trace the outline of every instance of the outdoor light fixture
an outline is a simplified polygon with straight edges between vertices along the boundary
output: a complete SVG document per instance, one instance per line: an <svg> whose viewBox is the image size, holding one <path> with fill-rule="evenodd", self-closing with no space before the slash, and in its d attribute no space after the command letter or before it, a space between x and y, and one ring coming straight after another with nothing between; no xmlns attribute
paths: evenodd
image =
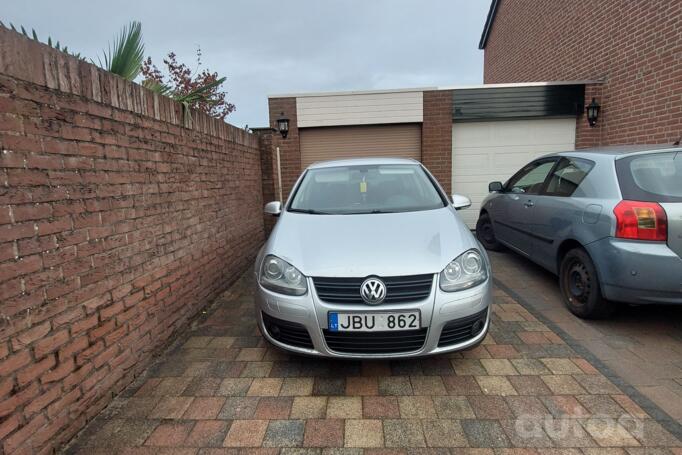
<svg viewBox="0 0 682 455"><path fill-rule="evenodd" d="M282 113L280 118L277 119L277 129L281 135L283 139L286 139L289 129L289 119L285 117L283 117L283 113Z"/></svg>
<svg viewBox="0 0 682 455"><path fill-rule="evenodd" d="M587 117L588 122L590 127L595 127L596 125L600 109L600 105L597 103L595 98L592 98L591 103L586 107Z"/></svg>

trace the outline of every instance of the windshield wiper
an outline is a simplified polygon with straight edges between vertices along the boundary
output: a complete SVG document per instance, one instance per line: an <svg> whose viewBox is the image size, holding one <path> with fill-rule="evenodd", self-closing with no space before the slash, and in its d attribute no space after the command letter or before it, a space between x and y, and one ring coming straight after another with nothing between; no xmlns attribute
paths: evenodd
<svg viewBox="0 0 682 455"><path fill-rule="evenodd" d="M328 215L331 213L310 209L299 209L291 208L290 207L289 212L300 213L310 214L321 215Z"/></svg>

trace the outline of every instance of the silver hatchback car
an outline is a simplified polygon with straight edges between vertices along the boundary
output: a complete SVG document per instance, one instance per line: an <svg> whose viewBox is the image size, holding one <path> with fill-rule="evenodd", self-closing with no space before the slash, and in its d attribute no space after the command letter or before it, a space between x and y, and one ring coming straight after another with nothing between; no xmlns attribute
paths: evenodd
<svg viewBox="0 0 682 455"><path fill-rule="evenodd" d="M491 272L486 252L457 214L456 209L471 205L467 197L454 195L452 204L432 175L418 162L406 159L368 158L317 163L304 170L283 209L278 201L266 204L265 212L279 217L273 231L255 260L257 316L261 331L268 341L281 348L302 354L350 358L384 358L419 356L465 349L479 344L487 334L492 296Z"/></svg>
<svg viewBox="0 0 682 455"><path fill-rule="evenodd" d="M567 307L576 315L587 318L606 317L614 311L616 301L638 304L654 303L682 304L682 149L657 146L622 146L605 149L583 150L546 155L528 164L505 183L493 182L488 186L491 193L483 202L477 226L477 237L487 249L496 250L503 245L523 255L559 276L561 290Z"/></svg>

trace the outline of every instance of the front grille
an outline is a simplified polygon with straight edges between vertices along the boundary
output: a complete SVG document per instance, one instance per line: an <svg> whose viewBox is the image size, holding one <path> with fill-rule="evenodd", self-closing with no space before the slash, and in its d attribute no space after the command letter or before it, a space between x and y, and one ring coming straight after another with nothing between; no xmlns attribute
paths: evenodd
<svg viewBox="0 0 682 455"><path fill-rule="evenodd" d="M440 337L438 345L440 347L461 343L469 340L479 335L485 326L487 309L476 314L466 317L448 322L443 328Z"/></svg>
<svg viewBox="0 0 682 455"><path fill-rule="evenodd" d="M387 292L383 303L398 303L418 301L426 298L430 295L433 279L433 274L389 277L379 278L385 283ZM350 304L364 304L360 294L360 287L366 278L337 278L320 277L312 279L319 299L329 303Z"/></svg>
<svg viewBox="0 0 682 455"><path fill-rule="evenodd" d="M369 354L379 354L402 353L416 351L423 347L427 333L427 328L417 330L405 331L361 332L334 332L324 329L323 332L327 345L331 350L342 353Z"/></svg>
<svg viewBox="0 0 682 455"><path fill-rule="evenodd" d="M308 331L303 325L297 323L281 320L262 313L264 325L269 335L276 340L280 342L288 345L310 349L314 348L313 344Z"/></svg>

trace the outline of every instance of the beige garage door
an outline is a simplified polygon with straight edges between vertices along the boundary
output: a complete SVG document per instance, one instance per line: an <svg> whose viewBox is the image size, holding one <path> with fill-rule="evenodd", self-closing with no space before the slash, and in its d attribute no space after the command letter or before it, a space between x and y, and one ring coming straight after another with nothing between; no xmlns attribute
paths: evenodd
<svg viewBox="0 0 682 455"><path fill-rule="evenodd" d="M403 157L421 160L421 124L398 124L393 125L353 126L307 128L299 129L302 169L314 162L336 159L380 156L391 157Z"/></svg>
<svg viewBox="0 0 682 455"><path fill-rule="evenodd" d="M468 196L472 202L472 207L459 212L463 219L471 228L475 228L482 200L488 193L488 183L492 181L505 181L526 164L537 157L550 152L573 150L575 145L576 118L543 119L453 123L452 160L452 184L453 192Z"/></svg>

